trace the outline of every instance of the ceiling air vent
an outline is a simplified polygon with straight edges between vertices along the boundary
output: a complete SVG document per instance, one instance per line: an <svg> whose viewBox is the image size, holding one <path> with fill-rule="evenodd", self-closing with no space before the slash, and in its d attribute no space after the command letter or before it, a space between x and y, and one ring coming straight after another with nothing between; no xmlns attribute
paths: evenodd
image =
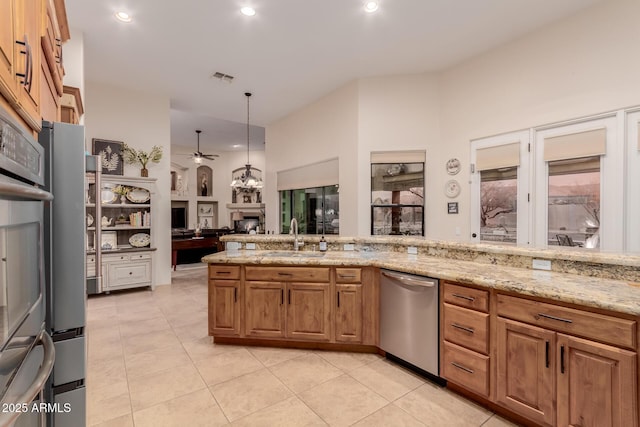
<svg viewBox="0 0 640 427"><path fill-rule="evenodd" d="M230 75L219 72L215 72L211 77L212 78L217 79L223 82L230 83L233 81L234 77Z"/></svg>

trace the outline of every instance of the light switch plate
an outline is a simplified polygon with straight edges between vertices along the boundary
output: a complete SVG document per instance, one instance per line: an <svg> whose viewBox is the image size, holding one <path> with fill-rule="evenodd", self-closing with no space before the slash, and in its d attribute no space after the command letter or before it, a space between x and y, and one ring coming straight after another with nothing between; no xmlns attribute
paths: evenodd
<svg viewBox="0 0 640 427"><path fill-rule="evenodd" d="M245 249L246 248L248 250L255 250L256 248L256 244L254 243L246 243Z"/></svg>
<svg viewBox="0 0 640 427"><path fill-rule="evenodd" d="M532 264L532 268L534 269L551 271L551 261L547 260L533 259Z"/></svg>
<svg viewBox="0 0 640 427"><path fill-rule="evenodd" d="M354 251L355 249L355 245L353 244L344 244L343 246L343 250L346 251Z"/></svg>
<svg viewBox="0 0 640 427"><path fill-rule="evenodd" d="M414 255L418 253L418 248L416 247L410 246L408 247L407 248L407 253L410 254L414 254Z"/></svg>

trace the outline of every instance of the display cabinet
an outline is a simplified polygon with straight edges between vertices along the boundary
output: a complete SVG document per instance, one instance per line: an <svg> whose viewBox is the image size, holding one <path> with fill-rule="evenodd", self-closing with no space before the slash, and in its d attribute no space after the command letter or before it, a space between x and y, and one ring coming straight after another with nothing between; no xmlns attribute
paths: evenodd
<svg viewBox="0 0 640 427"><path fill-rule="evenodd" d="M154 244L152 220L153 202L156 184L156 179L102 175L99 190L94 179L88 178L86 230L87 229L87 276L95 275L95 262L97 254L101 264L101 284L96 291L98 293L127 288L146 286L153 286L153 254L156 249Z"/></svg>

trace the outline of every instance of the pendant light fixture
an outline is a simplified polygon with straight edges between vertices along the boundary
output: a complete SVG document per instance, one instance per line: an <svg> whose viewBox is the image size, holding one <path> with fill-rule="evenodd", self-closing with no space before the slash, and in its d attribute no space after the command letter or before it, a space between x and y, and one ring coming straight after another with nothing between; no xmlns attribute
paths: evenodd
<svg viewBox="0 0 640 427"><path fill-rule="evenodd" d="M245 95L247 99L247 162L245 166L245 169L239 177L234 177L230 185L235 189L240 189L250 191L261 189L263 186L262 180L255 177L252 173L252 169L249 158L250 150L250 142L249 101L252 94L248 91Z"/></svg>

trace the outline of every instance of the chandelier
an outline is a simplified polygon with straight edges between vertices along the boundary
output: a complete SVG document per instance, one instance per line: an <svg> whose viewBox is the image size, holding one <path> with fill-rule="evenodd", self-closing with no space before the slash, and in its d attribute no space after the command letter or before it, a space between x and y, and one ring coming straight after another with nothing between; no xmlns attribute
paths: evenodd
<svg viewBox="0 0 640 427"><path fill-rule="evenodd" d="M242 171L242 173L238 176L234 175L230 186L236 189L251 191L263 188L262 180L255 177L252 171L257 169L252 168L249 159L250 148L249 150L250 136L249 111L249 101L252 94L248 92L244 94L247 98L247 162L243 171L241 168L233 172Z"/></svg>

